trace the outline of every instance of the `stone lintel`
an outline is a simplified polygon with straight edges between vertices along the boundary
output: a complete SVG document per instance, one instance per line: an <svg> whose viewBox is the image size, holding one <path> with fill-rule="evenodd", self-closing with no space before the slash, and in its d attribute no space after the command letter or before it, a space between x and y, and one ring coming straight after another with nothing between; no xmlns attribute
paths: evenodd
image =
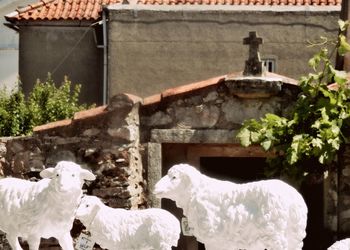
<svg viewBox="0 0 350 250"><path fill-rule="evenodd" d="M239 143L239 140L235 138L239 130L208 130L210 129L205 130L185 129L153 129L151 132L151 142L164 143L231 143L229 144L235 143Z"/></svg>
<svg viewBox="0 0 350 250"><path fill-rule="evenodd" d="M225 79L225 84L229 89L231 94L243 98L268 98L275 95L279 94L282 89L283 82L279 80L272 79L261 77L251 77L253 78Z"/></svg>

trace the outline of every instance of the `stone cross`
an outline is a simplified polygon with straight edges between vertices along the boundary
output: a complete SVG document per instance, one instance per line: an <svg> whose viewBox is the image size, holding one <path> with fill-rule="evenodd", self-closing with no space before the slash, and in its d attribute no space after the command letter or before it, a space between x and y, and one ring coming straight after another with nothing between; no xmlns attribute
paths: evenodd
<svg viewBox="0 0 350 250"><path fill-rule="evenodd" d="M263 43L263 39L258 37L257 36L255 31L251 32L249 32L249 37L244 38L243 43L243 44L248 45L249 45L249 56L248 60L246 60L245 64L245 68L243 74L244 75L261 75L263 70L263 67L258 50L259 49L259 45Z"/></svg>

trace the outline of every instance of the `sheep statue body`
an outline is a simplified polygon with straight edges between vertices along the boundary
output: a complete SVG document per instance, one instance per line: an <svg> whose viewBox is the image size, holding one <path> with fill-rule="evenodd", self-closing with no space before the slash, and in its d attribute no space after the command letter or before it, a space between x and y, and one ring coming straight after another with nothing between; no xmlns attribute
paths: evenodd
<svg viewBox="0 0 350 250"><path fill-rule="evenodd" d="M103 248L109 249L132 250L172 250L171 246L176 246L180 235L180 223L172 214L162 209L152 208L140 210L129 210L117 208L112 208L105 205L100 199L95 196L84 196L76 214L76 218L80 220L91 233L91 238Z"/></svg>
<svg viewBox="0 0 350 250"><path fill-rule="evenodd" d="M326 249L329 250L349 250L350 248L350 238L348 238L341 240L337 241L330 246L330 247Z"/></svg>
<svg viewBox="0 0 350 250"><path fill-rule="evenodd" d="M41 237L46 238L55 237L58 241L63 250L73 250L73 242L70 234L75 216L75 212L78 206L82 196L82 187L85 180L94 180L95 176L90 171L83 169L77 164L67 161L61 161L53 168L47 168L40 172L42 179L36 182L15 178L5 178L0 180L0 206L1 210L0 217L0 230L6 233L6 237L13 250L22 250L18 240L18 237L28 241L29 249L34 250L39 249Z"/></svg>
<svg viewBox="0 0 350 250"><path fill-rule="evenodd" d="M177 206L183 209L184 214L188 220L188 224L197 240L205 244L206 250L236 250L240 249L255 250L302 250L303 240L306 235L307 207L302 197L294 188L279 180L270 180L239 184L219 180L205 176L192 166L185 164L178 164L169 169L168 174L158 181L154 190L155 195L160 198L167 198L175 201Z"/></svg>

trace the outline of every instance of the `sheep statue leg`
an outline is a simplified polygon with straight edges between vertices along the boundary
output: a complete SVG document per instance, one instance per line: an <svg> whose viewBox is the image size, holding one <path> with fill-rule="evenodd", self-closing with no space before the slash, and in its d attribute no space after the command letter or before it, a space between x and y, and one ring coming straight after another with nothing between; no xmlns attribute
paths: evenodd
<svg viewBox="0 0 350 250"><path fill-rule="evenodd" d="M13 250L23 250L19 243L18 238L18 236L17 235L13 236L11 235L7 235L7 239L9 243L9 244Z"/></svg>
<svg viewBox="0 0 350 250"><path fill-rule="evenodd" d="M30 250L38 250L40 245L40 241L41 239L36 236L29 236L27 240L29 247Z"/></svg>
<svg viewBox="0 0 350 250"><path fill-rule="evenodd" d="M74 250L73 245L73 241L71 236L69 232L65 234L60 237L56 238L58 239L59 243L63 250Z"/></svg>

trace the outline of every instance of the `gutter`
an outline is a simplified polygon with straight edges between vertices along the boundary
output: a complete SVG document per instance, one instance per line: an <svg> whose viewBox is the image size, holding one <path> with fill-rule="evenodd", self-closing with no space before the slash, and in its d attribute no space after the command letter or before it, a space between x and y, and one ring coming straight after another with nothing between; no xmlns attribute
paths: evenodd
<svg viewBox="0 0 350 250"><path fill-rule="evenodd" d="M15 26L15 22L13 18L18 15L18 12L16 11L15 11L11 12L11 13L4 16L6 21L7 21L7 23L3 23L5 26L16 31L17 33L19 30L19 28L16 24Z"/></svg>
<svg viewBox="0 0 350 250"><path fill-rule="evenodd" d="M108 53L107 49L108 45L107 36L107 19L106 14L108 10L104 5L102 8L102 20L99 21L90 25L90 27L92 27L96 25L102 25L102 45L99 44L98 41L97 37L96 32L93 32L94 39L96 44L97 49L103 49L103 78L103 82L102 105L106 105L107 104L108 94L107 96L108 88Z"/></svg>
<svg viewBox="0 0 350 250"><path fill-rule="evenodd" d="M17 32L19 32L19 27L16 25L12 23L3 23L3 25L7 27L16 31Z"/></svg>
<svg viewBox="0 0 350 250"><path fill-rule="evenodd" d="M106 24L107 26L106 19L106 12L109 10L104 6L103 5L102 12L102 16L103 34L103 105L107 104L107 93L108 75L108 68L107 55L108 57L107 50L107 29Z"/></svg>

